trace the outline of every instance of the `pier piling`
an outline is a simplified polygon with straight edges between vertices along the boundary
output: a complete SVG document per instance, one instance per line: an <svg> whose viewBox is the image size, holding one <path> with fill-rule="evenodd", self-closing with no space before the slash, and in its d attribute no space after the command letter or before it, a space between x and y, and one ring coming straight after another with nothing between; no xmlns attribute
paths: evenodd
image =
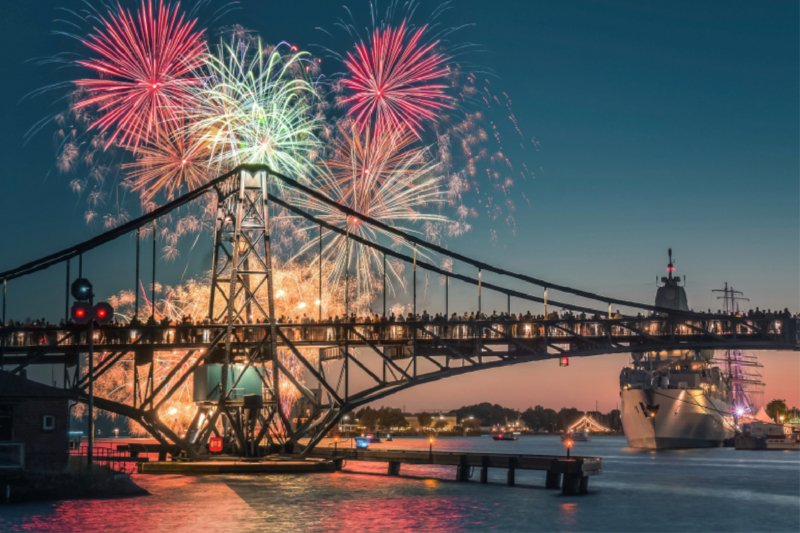
<svg viewBox="0 0 800 533"><path fill-rule="evenodd" d="M546 480L545 487L548 489L561 489L561 473L554 471L546 471Z"/></svg>
<svg viewBox="0 0 800 533"><path fill-rule="evenodd" d="M508 486L515 486L515 473L517 462L517 457L508 457L508 467L507 482Z"/></svg>
<svg viewBox="0 0 800 533"><path fill-rule="evenodd" d="M481 459L481 472L480 483L484 484L488 484L488 471L490 459L489 456L483 456Z"/></svg>

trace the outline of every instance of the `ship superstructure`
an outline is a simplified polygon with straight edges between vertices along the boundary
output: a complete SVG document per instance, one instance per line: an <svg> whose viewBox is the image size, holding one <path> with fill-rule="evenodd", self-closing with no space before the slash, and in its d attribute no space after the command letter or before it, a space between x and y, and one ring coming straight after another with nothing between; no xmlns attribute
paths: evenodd
<svg viewBox="0 0 800 533"><path fill-rule="evenodd" d="M734 436L734 421L732 415L732 395L728 381L721 370L714 364L714 350L677 350L669 351L632 353L632 365L623 369L620 376L621 418L629 447L655 449L708 447L719 446L726 439ZM675 269L670 248L669 253L668 276L662 278L656 294L655 305L671 309L689 311L687 295L679 276L673 275Z"/></svg>

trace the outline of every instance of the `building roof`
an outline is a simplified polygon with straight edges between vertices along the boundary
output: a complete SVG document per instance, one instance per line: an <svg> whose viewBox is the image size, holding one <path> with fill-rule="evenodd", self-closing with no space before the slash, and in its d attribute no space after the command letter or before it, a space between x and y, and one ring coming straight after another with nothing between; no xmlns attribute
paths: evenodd
<svg viewBox="0 0 800 533"><path fill-rule="evenodd" d="M0 399L15 398L76 398L78 394L74 391L53 387L36 382L5 371L0 371Z"/></svg>

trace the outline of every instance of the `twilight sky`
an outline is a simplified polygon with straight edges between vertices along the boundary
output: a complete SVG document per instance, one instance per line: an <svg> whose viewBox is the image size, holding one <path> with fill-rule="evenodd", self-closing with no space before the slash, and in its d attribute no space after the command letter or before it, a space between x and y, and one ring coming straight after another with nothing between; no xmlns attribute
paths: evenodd
<svg viewBox="0 0 800 533"><path fill-rule="evenodd" d="M472 233L448 243L453 250L503 267L560 283L643 302L653 301L656 277L664 274L667 247L674 248L679 275L687 275L690 305L695 309L716 307L711 291L729 282L751 299L752 307L798 309L800 268L798 113L798 4L791 1L672 2L656 5L634 1L503 1L456 0L441 20L445 26L473 25L456 32L457 42L477 43L482 51L469 58L487 71L495 92L506 91L525 139L536 138L539 150L506 149L511 162L534 170L535 178L514 185L516 233L501 220L475 219ZM79 0L42 0L3 4L0 23L5 80L2 99L0 221L3 231L0 271L94 236L102 228L87 226L82 219L85 201L68 191L69 178L54 171L53 128L47 128L25 143L24 134L36 121L63 108L60 90L24 100L31 91L75 76L35 60L81 49L74 42L55 34L60 7L78 9ZM381 402L410 409L447 409L486 400L521 409L538 403L547 406L612 409L618 401L618 373L629 357L617 355L574 360L569 368L559 368L555 361L510 367L418 387ZM215 25L242 23L270 42L284 40L316 52L315 43L346 52L353 44L332 26L336 18L347 16L340 3L309 0L301 3L240 0L240 6ZM8 317L61 317L63 313L63 266L52 272L9 284ZM797 353L761 353L767 399L779 397L800 406L800 358ZM103 254L84 258L99 295L121 290L118 267L103 271L116 254L131 254L132 243L125 241ZM169 264L158 263L167 283L208 269L207 244ZM453 286L450 309L475 309L475 292ZM355 0L346 3L363 27L369 21L367 1ZM438 289L430 288L426 307L432 312L442 310ZM485 295L484 308L505 309L505 298ZM506 116L492 117L512 133ZM428 14L433 4L425 2L419 13ZM324 67L338 70L331 59Z"/></svg>

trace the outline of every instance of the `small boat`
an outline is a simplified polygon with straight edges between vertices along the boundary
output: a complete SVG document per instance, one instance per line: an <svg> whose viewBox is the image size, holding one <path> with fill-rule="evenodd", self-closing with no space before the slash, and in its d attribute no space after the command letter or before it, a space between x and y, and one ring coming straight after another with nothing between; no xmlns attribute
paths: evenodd
<svg viewBox="0 0 800 533"><path fill-rule="evenodd" d="M381 443L382 441L379 435L378 434L372 435L373 434L369 434L365 436L370 440L370 443Z"/></svg>
<svg viewBox="0 0 800 533"><path fill-rule="evenodd" d="M366 437L355 437L355 442L357 450L358 449L367 449L370 443L370 439Z"/></svg>
<svg viewBox="0 0 800 533"><path fill-rule="evenodd" d="M391 434L387 434L387 436L385 440L386 442L390 442L393 441L392 435Z"/></svg>
<svg viewBox="0 0 800 533"><path fill-rule="evenodd" d="M515 441L519 438L513 434L505 433L497 433L492 436L493 440L504 441Z"/></svg>
<svg viewBox="0 0 800 533"><path fill-rule="evenodd" d="M575 442L586 442L591 441L591 438L587 432L581 432L569 433L569 432L562 435L561 438L562 441L571 440Z"/></svg>

